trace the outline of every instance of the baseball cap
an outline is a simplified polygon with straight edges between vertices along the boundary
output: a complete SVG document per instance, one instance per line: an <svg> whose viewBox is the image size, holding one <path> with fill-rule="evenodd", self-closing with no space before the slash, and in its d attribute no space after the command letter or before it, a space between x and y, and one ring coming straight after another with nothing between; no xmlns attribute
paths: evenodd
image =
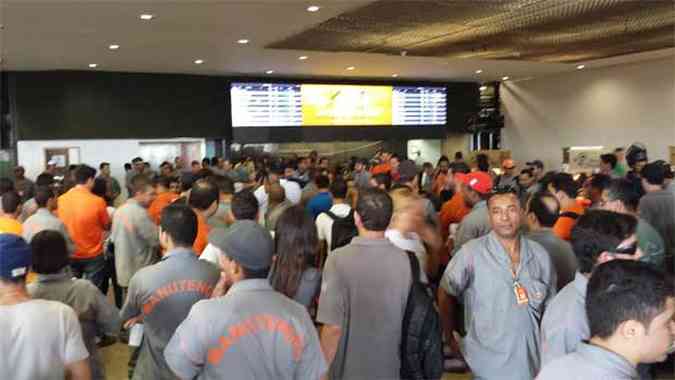
<svg viewBox="0 0 675 380"><path fill-rule="evenodd" d="M502 168L507 169L511 169L515 167L515 162L511 159L507 159L503 161L502 162Z"/></svg>
<svg viewBox="0 0 675 380"><path fill-rule="evenodd" d="M487 173L483 172L473 172L468 174L464 174L460 173L456 174L455 178L463 183L470 188L479 193L484 194L489 193L492 189L493 185L491 176Z"/></svg>
<svg viewBox="0 0 675 380"><path fill-rule="evenodd" d="M4 233L0 235L0 279L10 280L27 275L31 264L32 256L30 246L26 243L24 239L19 236L11 234Z"/></svg>
<svg viewBox="0 0 675 380"><path fill-rule="evenodd" d="M414 179L417 174L417 168L414 162L410 160L403 160L399 165L398 169L400 177L400 182L408 182Z"/></svg>
<svg viewBox="0 0 675 380"><path fill-rule="evenodd" d="M540 160L536 160L528 162L525 164L528 166L538 167L536 168L542 169L544 166L542 161Z"/></svg>
<svg viewBox="0 0 675 380"><path fill-rule="evenodd" d="M47 164L48 166L52 166L53 164L53 166L57 165L57 161L52 159L53 160L49 160Z"/></svg>
<svg viewBox="0 0 675 380"><path fill-rule="evenodd" d="M274 245L270 233L254 221L248 220L242 220L234 223L221 238L222 240L218 242L214 240L216 246L222 250L231 259L237 262L242 266L248 269L255 270L260 270L270 268L272 264L272 259L274 252Z"/></svg>

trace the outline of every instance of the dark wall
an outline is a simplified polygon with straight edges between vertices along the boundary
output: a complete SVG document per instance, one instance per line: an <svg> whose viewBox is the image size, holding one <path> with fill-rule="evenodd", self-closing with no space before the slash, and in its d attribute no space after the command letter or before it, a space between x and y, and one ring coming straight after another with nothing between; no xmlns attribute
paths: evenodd
<svg viewBox="0 0 675 380"><path fill-rule="evenodd" d="M12 123L20 139L156 138L183 137L228 137L229 129L225 98L226 94L225 85L221 78L204 76L148 74L94 72L54 72L19 72L10 74L10 97L12 101Z"/></svg>

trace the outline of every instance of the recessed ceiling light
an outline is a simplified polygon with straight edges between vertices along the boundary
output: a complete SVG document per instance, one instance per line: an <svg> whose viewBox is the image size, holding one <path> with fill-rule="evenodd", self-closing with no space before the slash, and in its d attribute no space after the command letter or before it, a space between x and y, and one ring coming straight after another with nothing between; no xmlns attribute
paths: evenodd
<svg viewBox="0 0 675 380"><path fill-rule="evenodd" d="M581 64L580 66L579 64L576 68L579 70L584 69L585 67L585 65Z"/></svg>
<svg viewBox="0 0 675 380"><path fill-rule="evenodd" d="M392 74L392 77L397 78L398 76L398 74Z"/></svg>
<svg viewBox="0 0 675 380"><path fill-rule="evenodd" d="M307 8L308 13L309 12L316 12L320 10L320 7L315 5L312 5Z"/></svg>
<svg viewBox="0 0 675 380"><path fill-rule="evenodd" d="M509 76L504 76L503 78L502 76L502 81L506 81L510 79Z"/></svg>
<svg viewBox="0 0 675 380"><path fill-rule="evenodd" d="M248 44L249 42L249 40L247 39L241 39L237 40L237 43L240 44Z"/></svg>
<svg viewBox="0 0 675 380"><path fill-rule="evenodd" d="M88 65L90 69L91 68L95 68L99 65L95 63L92 63Z"/></svg>
<svg viewBox="0 0 675 380"><path fill-rule="evenodd" d="M299 56L298 59L301 60L307 60L308 58L308 56Z"/></svg>
<svg viewBox="0 0 675 380"><path fill-rule="evenodd" d="M351 71L355 70L355 67L354 66L350 66L346 68L347 71Z"/></svg>
<svg viewBox="0 0 675 380"><path fill-rule="evenodd" d="M269 74L273 74L274 72L274 70L268 70L264 73Z"/></svg>
<svg viewBox="0 0 675 380"><path fill-rule="evenodd" d="M479 69L475 71L475 74L480 74L484 71L481 69Z"/></svg>
<svg viewBox="0 0 675 380"><path fill-rule="evenodd" d="M112 50L116 50L120 48L120 45L115 44L111 44L110 46L109 44L109 49Z"/></svg>
<svg viewBox="0 0 675 380"><path fill-rule="evenodd" d="M204 63L204 60L200 59L198 59L194 61L195 64L200 65Z"/></svg>
<svg viewBox="0 0 675 380"><path fill-rule="evenodd" d="M487 90L487 86L483 85L479 87L479 89L481 92Z"/></svg>
<svg viewBox="0 0 675 380"><path fill-rule="evenodd" d="M155 16L151 14L142 14L139 16L141 20L149 21L150 20L154 19Z"/></svg>

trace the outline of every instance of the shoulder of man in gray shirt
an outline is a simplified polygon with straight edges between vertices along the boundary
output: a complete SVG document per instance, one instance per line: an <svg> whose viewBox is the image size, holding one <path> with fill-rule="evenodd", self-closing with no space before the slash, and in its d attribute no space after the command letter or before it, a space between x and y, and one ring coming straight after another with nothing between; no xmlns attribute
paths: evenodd
<svg viewBox="0 0 675 380"><path fill-rule="evenodd" d="M336 355L331 367L331 378L398 378L400 366L399 348L402 321L412 280L409 260L406 253L398 248L386 239L367 239L357 236L348 245L335 250L329 255L324 269L318 311L317 320L323 323L342 327L342 334ZM373 320L379 321L374 325Z"/></svg>
<svg viewBox="0 0 675 380"><path fill-rule="evenodd" d="M75 245L70 236L64 223L45 208L40 208L23 223L23 238L29 243L36 234L44 230L51 230L56 231L62 234L65 240L69 252L73 253L75 249Z"/></svg>
<svg viewBox="0 0 675 380"><path fill-rule="evenodd" d="M675 252L675 196L672 192L665 190L655 192L648 193L640 200L639 209L640 217L644 219L656 229L664 240L666 252L666 256Z"/></svg>
<svg viewBox="0 0 675 380"><path fill-rule="evenodd" d="M617 354L589 344L581 343L576 352L569 354L558 359L545 366L536 378L536 380L587 380L591 379L604 380L636 380L640 378L636 369L624 358Z"/></svg>
<svg viewBox="0 0 675 380"><path fill-rule="evenodd" d="M547 305L556 293L556 276L551 259L540 244L522 237L520 243L520 263L515 277L511 269L511 259L498 240L495 233L491 232L487 235L468 242L453 256L441 280L441 287L449 294L461 299L465 306L464 315L467 333L462 345L466 360L477 378L499 378L508 373L510 379L519 380L532 379L539 368L539 323ZM524 301L517 301L514 289L517 284L524 289L526 296ZM495 318L501 321L495 325Z"/></svg>
<svg viewBox="0 0 675 380"><path fill-rule="evenodd" d="M574 279L577 268L577 260L570 243L559 238L553 233L551 229L542 229L544 230L529 232L526 237L542 245L551 257L557 276L557 290L560 290Z"/></svg>
<svg viewBox="0 0 675 380"><path fill-rule="evenodd" d="M454 252L458 251L464 244L471 240L487 235L492 229L489 218L487 203L488 202L482 201L475 205L469 214L467 214L458 227L454 240Z"/></svg>
<svg viewBox="0 0 675 380"><path fill-rule="evenodd" d="M138 204L135 200L130 199L114 213L110 239L114 243L116 272L118 285L128 288L131 277L140 269L157 261L157 249L159 245L158 228L150 218L146 209Z"/></svg>
<svg viewBox="0 0 675 380"><path fill-rule="evenodd" d="M305 308L274 290L266 279L251 279L235 283L223 297L198 302L178 328L164 351L164 356L171 369L182 379L282 379L317 379L326 372L326 364L320 346L317 332Z"/></svg>
<svg viewBox="0 0 675 380"><path fill-rule="evenodd" d="M143 316L144 336L138 361L134 374L134 379L171 379L175 377L164 360L163 351L175 330L188 314L192 306L200 300L209 298L220 276L219 271L211 264L199 259L191 249L176 249L166 254L159 263L141 269L131 279L126 303L121 312L123 322L138 316Z"/></svg>

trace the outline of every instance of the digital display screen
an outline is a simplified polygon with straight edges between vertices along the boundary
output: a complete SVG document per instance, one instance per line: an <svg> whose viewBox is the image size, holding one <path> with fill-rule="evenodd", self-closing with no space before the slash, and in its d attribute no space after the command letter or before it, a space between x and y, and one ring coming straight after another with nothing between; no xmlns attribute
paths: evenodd
<svg viewBox="0 0 675 380"><path fill-rule="evenodd" d="M415 86L345 85L272 83L232 83L230 90L233 127L277 127L300 126L304 127L327 126L418 126L445 125L447 116L446 103L447 94L445 87Z"/></svg>

